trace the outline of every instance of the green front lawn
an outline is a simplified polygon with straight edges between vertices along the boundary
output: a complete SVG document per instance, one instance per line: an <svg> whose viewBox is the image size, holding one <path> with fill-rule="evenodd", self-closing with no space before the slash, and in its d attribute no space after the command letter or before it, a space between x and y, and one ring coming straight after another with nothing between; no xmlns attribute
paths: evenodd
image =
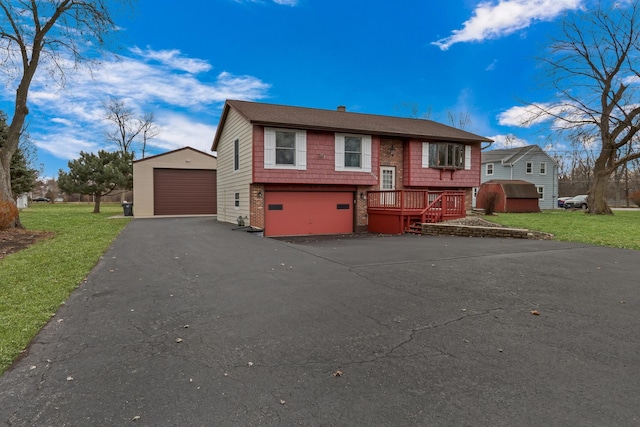
<svg viewBox="0 0 640 427"><path fill-rule="evenodd" d="M507 226L527 229L552 233L557 240L592 244L596 245L640 250L640 211L615 211L613 215L590 215L580 211L549 210L538 213L514 213L510 214L500 213L493 216L484 216L486 220Z"/></svg>
<svg viewBox="0 0 640 427"><path fill-rule="evenodd" d="M113 204L102 204L100 214L92 214L93 204L34 204L21 212L21 220L26 229L53 231L55 236L14 254L9 255L0 261L0 373L5 371L36 334L94 267L101 256L128 222L130 218L109 219L109 217L122 214L122 206Z"/></svg>

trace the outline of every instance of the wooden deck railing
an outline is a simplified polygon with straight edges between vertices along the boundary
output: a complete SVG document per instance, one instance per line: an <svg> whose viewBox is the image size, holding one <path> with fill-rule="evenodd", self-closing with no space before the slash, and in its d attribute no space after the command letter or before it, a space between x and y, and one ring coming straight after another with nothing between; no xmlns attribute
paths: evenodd
<svg viewBox="0 0 640 427"><path fill-rule="evenodd" d="M369 191L367 194L367 200L368 208L383 210L400 210L405 211L418 210L422 210L435 200L442 192L438 192L423 190L395 190L391 191Z"/></svg>
<svg viewBox="0 0 640 427"><path fill-rule="evenodd" d="M408 224L413 221L430 222L440 222L447 219L465 217L465 191L438 191L416 190L395 190L393 191L368 191L367 196L367 206L369 211L380 212L402 216L404 221Z"/></svg>

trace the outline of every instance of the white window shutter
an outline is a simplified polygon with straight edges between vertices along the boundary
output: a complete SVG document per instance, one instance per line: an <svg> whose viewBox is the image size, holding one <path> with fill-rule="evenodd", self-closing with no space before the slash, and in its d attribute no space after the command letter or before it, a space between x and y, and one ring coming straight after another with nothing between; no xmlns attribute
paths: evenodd
<svg viewBox="0 0 640 427"><path fill-rule="evenodd" d="M363 163L362 168L364 172L371 172L372 140L371 136L367 135L362 137L362 145Z"/></svg>
<svg viewBox="0 0 640 427"><path fill-rule="evenodd" d="M344 160L345 140L344 135L336 134L335 137L335 171L344 171Z"/></svg>
<svg viewBox="0 0 640 427"><path fill-rule="evenodd" d="M471 157L472 147L469 145L465 145L465 158L464 169L466 170L470 170L471 168Z"/></svg>
<svg viewBox="0 0 640 427"><path fill-rule="evenodd" d="M306 131L302 130L296 132L296 169L302 170L306 170L307 160L307 155L306 142L307 140L306 135Z"/></svg>
<svg viewBox="0 0 640 427"><path fill-rule="evenodd" d="M270 169L275 167L276 149L276 141L275 132L273 129L265 128L264 133L264 169Z"/></svg>
<svg viewBox="0 0 640 427"><path fill-rule="evenodd" d="M422 145L422 167L424 168L428 168L429 166L429 143L427 142L423 142Z"/></svg>

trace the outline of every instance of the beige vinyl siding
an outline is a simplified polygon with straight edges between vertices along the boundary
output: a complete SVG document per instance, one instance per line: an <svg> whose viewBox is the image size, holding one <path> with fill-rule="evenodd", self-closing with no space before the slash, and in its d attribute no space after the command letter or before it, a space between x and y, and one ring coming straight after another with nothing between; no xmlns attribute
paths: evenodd
<svg viewBox="0 0 640 427"><path fill-rule="evenodd" d="M203 169L216 170L216 158L190 148L186 148L136 161L133 164L133 172L134 180L133 184L134 210L134 214L137 218L154 216L154 175L153 170L157 168L176 169ZM212 191L212 196L216 191Z"/></svg>
<svg viewBox="0 0 640 427"><path fill-rule="evenodd" d="M252 176L252 125L245 119L237 113L235 109L231 108L224 124L219 124L224 126L217 149L218 161L217 202L218 221L236 223L239 216L245 217L248 225L250 220L249 192ZM239 169L234 171L234 143L237 138L239 142ZM240 193L240 208L235 208L235 193Z"/></svg>

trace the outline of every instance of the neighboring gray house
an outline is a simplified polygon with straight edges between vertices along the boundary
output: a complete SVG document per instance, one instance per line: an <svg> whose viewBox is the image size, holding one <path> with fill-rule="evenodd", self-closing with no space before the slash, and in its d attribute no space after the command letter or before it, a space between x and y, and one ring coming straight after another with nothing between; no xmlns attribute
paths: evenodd
<svg viewBox="0 0 640 427"><path fill-rule="evenodd" d="M537 145L531 145L509 149L498 149L481 152L481 184L490 180L524 180L534 184L540 196L539 201L539 209L553 209L557 207L558 189L558 166L554 159L550 156ZM474 190L474 196L478 193Z"/></svg>

